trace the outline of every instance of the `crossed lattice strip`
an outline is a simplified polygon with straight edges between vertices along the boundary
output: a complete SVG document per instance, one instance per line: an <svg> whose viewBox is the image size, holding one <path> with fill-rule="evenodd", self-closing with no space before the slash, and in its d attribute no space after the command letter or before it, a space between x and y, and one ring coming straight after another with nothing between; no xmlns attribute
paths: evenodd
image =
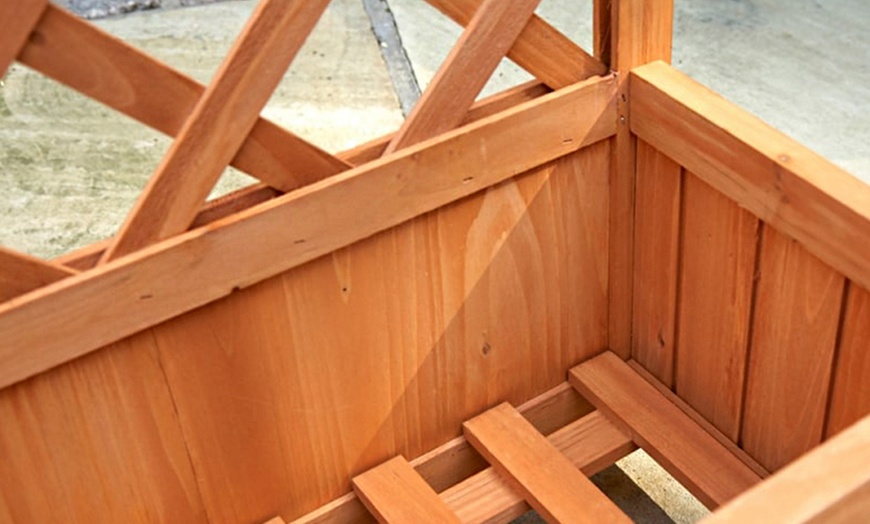
<svg viewBox="0 0 870 524"><path fill-rule="evenodd" d="M533 13L541 0L425 0L466 28L398 133L335 156L258 116L330 0L262 0L214 77L207 87L43 0L18 0L0 5L0 27L9 28L0 38L0 75L16 60L137 120L176 138L116 236L77 255L47 262L0 247L0 302L120 257L256 203L338 173L384 154L389 154L546 91L563 87L606 72L605 66ZM475 105L475 98L505 55L539 79ZM224 169L230 164L263 182L214 203L204 203ZM135 95L116 96L118 82L132 89Z"/></svg>

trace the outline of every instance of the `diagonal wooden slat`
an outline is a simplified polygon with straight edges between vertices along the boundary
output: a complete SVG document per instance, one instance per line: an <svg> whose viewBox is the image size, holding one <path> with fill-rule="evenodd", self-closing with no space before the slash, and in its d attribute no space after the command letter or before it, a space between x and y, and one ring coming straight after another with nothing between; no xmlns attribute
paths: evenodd
<svg viewBox="0 0 870 524"><path fill-rule="evenodd" d="M609 69L541 18L533 15L507 55L513 61L553 89L557 89L583 80L592 76L605 74ZM469 24L483 0L425 0L430 4L461 25L465 26Z"/></svg>
<svg viewBox="0 0 870 524"><path fill-rule="evenodd" d="M34 31L34 36L23 49L18 58L23 64L169 136L177 135L205 89L201 84L54 5L49 5ZM259 118L231 163L235 167L282 191L288 191L348 169L350 165L263 118Z"/></svg>
<svg viewBox="0 0 870 524"><path fill-rule="evenodd" d="M0 246L0 303L38 288L78 273L79 272L55 263L49 262L4 248Z"/></svg>
<svg viewBox="0 0 870 524"><path fill-rule="evenodd" d="M12 64L25 46L33 30L46 8L49 0L6 0L0 4L0 77L4 76L8 67Z"/></svg>
<svg viewBox="0 0 870 524"><path fill-rule="evenodd" d="M506 402L464 423L463 428L466 438L493 466L495 470L523 495L527 502L549 522L566 522L587 523L600 522L623 523L631 522L575 465L541 434L514 408Z"/></svg>
<svg viewBox="0 0 870 524"><path fill-rule="evenodd" d="M264 0L254 13L213 80L200 99L163 161L159 166L103 260L109 261L186 230L222 172L241 146L282 76L327 6L328 0L302 1Z"/></svg>
<svg viewBox="0 0 870 524"><path fill-rule="evenodd" d="M518 0L511 2L500 0L484 0L477 12L395 137L386 148L385 155L454 128L460 124L479 93L534 12L541 0Z"/></svg>

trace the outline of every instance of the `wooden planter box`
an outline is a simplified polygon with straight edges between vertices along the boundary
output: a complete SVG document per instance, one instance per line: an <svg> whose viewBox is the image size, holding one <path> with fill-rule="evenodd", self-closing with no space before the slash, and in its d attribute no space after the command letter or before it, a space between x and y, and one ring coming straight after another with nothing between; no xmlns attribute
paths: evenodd
<svg viewBox="0 0 870 524"><path fill-rule="evenodd" d="M585 478L641 446L711 509L710 522L865 521L870 517L870 420L858 421L870 411L870 188L670 67L671 6L650 0L596 1L595 58L531 15L535 1L429 0L468 27L430 88L399 133L335 156L256 116L328 1L263 1L211 85L205 88L41 0L20 0L0 6L0 68L16 59L177 138L118 237L50 262L0 250L0 522L261 522L278 515L286 521L335 522L507 521L532 506L552 521L607 521L625 518ZM540 80L472 105L484 80L505 53ZM206 196L228 162L264 181L203 208ZM85 49L101 73L65 59L68 48ZM130 88L130 97L112 97L118 81Z"/></svg>

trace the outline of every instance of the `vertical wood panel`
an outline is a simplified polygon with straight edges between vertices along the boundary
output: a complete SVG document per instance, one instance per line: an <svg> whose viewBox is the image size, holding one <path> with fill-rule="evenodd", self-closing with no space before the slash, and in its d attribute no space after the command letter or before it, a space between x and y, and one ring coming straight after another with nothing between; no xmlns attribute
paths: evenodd
<svg viewBox="0 0 870 524"><path fill-rule="evenodd" d="M205 522L205 515L167 385L163 376L150 332L146 332L77 361L4 390L0 398L0 522Z"/></svg>
<svg viewBox="0 0 870 524"><path fill-rule="evenodd" d="M821 441L844 283L842 276L810 254L798 243L771 228L765 228L760 261L760 279L758 285L742 439L744 449L771 471L781 467L816 445Z"/></svg>
<svg viewBox="0 0 870 524"><path fill-rule="evenodd" d="M828 421L827 436L832 436L870 413L870 292L851 282L844 314L841 337Z"/></svg>
<svg viewBox="0 0 870 524"><path fill-rule="evenodd" d="M400 452L410 459L456 436L462 421L505 399L516 405L565 380L564 370L607 347L607 240L609 143L604 142L310 263L168 323L155 330L212 522L250 521L273 513L292 519L350 490L348 479Z"/></svg>
<svg viewBox="0 0 870 524"><path fill-rule="evenodd" d="M615 138L613 175L611 179L611 214L610 229L611 241L610 264L610 348L625 359L630 355L631 346L633 253L634 229L636 138L630 130L628 70L645 63L657 60L670 61L671 52L673 0L612 0L608 2L597 2L595 14L598 38L607 33L600 26L606 21L610 21L612 42L610 46L612 69L620 73L617 99L618 121L617 134ZM598 49L607 52L608 47L598 42ZM603 12L604 7L610 10L609 16Z"/></svg>
<svg viewBox="0 0 870 524"><path fill-rule="evenodd" d="M676 364L676 393L733 441L738 439L751 308L753 279L759 221L739 206L692 174L687 173L684 179L684 214L682 219L683 237L681 260L679 327Z"/></svg>
<svg viewBox="0 0 870 524"><path fill-rule="evenodd" d="M637 161L634 261L632 344L632 356L657 378L669 387L673 387L673 368L675 329L680 213L681 169L679 165L644 142L638 140Z"/></svg>

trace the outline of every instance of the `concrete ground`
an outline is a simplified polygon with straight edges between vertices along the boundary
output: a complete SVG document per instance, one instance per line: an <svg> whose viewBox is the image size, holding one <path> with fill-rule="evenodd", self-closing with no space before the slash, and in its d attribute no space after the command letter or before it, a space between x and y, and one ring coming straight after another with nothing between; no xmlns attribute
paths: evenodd
<svg viewBox="0 0 870 524"><path fill-rule="evenodd" d="M870 4L862 0L730 0L696 0L676 4L673 64L870 183ZM14 65L0 83L0 244L47 258L108 237L117 229L170 143L167 138L49 81L19 65ZM386 23L381 18L376 38L367 15L384 0L334 0L264 112L266 116L328 150L339 151L398 128L402 120L402 103L413 104L414 82L424 89L461 30L420 0L389 0ZM173 9L195 0L63 0L74 3L81 13L99 17L121 3L136 11L129 15L96 21L100 27L205 83L210 79L256 2L244 0ZM637 520L643 522L696 522L706 511L642 453L636 453L594 479ZM543 0L539 14L590 50L591 46L591 0ZM530 78L512 63L504 62L484 91L484 96ZM224 193L251 181L230 169L215 193ZM408 69L393 82L390 75L404 55ZM388 40L391 22L402 42ZM381 54L388 49L391 63L389 69Z"/></svg>

